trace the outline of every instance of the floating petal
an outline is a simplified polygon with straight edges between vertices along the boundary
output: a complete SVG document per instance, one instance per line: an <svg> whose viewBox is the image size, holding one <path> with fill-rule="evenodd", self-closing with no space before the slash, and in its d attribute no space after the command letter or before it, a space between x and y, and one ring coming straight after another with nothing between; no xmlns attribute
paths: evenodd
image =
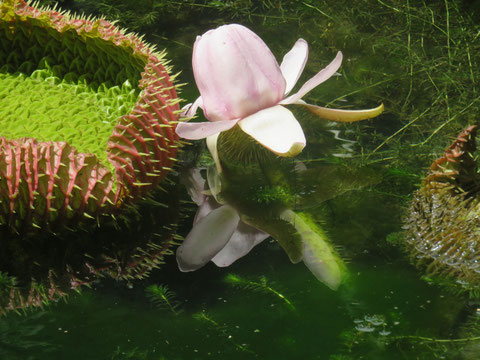
<svg viewBox="0 0 480 360"><path fill-rule="evenodd" d="M208 186L212 195L215 199L217 202L222 203L221 198L220 200L219 195L221 191L221 178L218 171L217 171L216 167L210 166L207 170L207 176Z"/></svg>
<svg viewBox="0 0 480 360"><path fill-rule="evenodd" d="M333 254L328 246L320 235L310 230L302 234L304 249L304 255L303 260L305 264L316 278L333 290L337 289L341 283L342 277L340 266L337 262L339 259ZM298 227L303 225L297 224Z"/></svg>
<svg viewBox="0 0 480 360"><path fill-rule="evenodd" d="M214 198L210 196L206 196L204 201L199 207L195 215L193 222L194 225L209 214L209 213L218 208L222 206L222 205L217 202Z"/></svg>
<svg viewBox="0 0 480 360"><path fill-rule="evenodd" d="M191 198L196 204L200 206L204 201L206 196L203 192L205 189L205 184L206 182L201 175L201 170L197 168L193 169L190 169L181 175L180 182L185 186L187 191Z"/></svg>

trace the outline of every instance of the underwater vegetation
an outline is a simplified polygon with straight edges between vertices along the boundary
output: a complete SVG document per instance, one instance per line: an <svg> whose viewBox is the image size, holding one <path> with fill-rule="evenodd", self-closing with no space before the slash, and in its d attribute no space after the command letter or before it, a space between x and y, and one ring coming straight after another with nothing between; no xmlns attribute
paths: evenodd
<svg viewBox="0 0 480 360"><path fill-rule="evenodd" d="M168 360L164 356L153 354L151 351L138 349L137 348L130 350L123 351L119 346L116 351L111 355L110 360Z"/></svg>
<svg viewBox="0 0 480 360"><path fill-rule="evenodd" d="M480 274L479 207L478 192L480 188L480 179L478 170L475 139L478 127L474 125L469 127L460 133L457 138L446 150L444 154L431 165L429 172L421 187L414 195L405 222L405 244L410 255L412 262L425 271L427 276L437 276L451 279L465 286L479 296Z"/></svg>
<svg viewBox="0 0 480 360"><path fill-rule="evenodd" d="M0 123L2 130L0 141L0 214L1 284L0 313L32 305L40 306L105 276L126 279L145 276L151 269L159 265L173 240L178 207L175 182L166 178L176 158L178 143L174 130L179 110L176 88L162 54L133 34L127 34L104 19L77 18L65 12L31 6L21 0L5 0L0 3ZM123 230L115 241L106 234L113 229Z"/></svg>
<svg viewBox="0 0 480 360"><path fill-rule="evenodd" d="M9 318L2 317L0 323L0 355L2 359L15 360L27 360L35 358L35 353L43 352L47 353L55 349L53 342L35 339L44 329L45 325L35 324L32 323L46 318L46 312L37 312L29 318L17 315Z"/></svg>
<svg viewBox="0 0 480 360"><path fill-rule="evenodd" d="M258 356L256 353L249 349L247 345L238 343L231 335L229 335L228 327L220 324L205 311L203 311L193 315L194 319L203 322L216 331L219 336L233 345L236 350L240 352L245 354L244 356L253 357L257 358Z"/></svg>
<svg viewBox="0 0 480 360"><path fill-rule="evenodd" d="M283 301L291 310L295 310L295 307L289 299L279 292L272 287L265 276L261 276L258 281L249 280L235 274L228 274L224 279L225 282L235 287L239 288L258 292L269 293L277 297Z"/></svg>
<svg viewBox="0 0 480 360"><path fill-rule="evenodd" d="M391 328L391 324L386 324L384 319L375 316L369 317L354 329L344 332L341 336L344 341L344 350L340 353L329 357L330 360L377 359L383 359L386 352L391 354L406 351L402 349L415 349L415 356L419 359L445 359L472 360L478 358L478 351L480 344L480 338L479 334L480 326L478 312L470 315L457 331L456 337L448 338L440 338L424 336L414 334L410 335L392 335L391 331L385 329ZM369 357L359 355L368 353Z"/></svg>
<svg viewBox="0 0 480 360"><path fill-rule="evenodd" d="M147 297L155 304L157 308L162 309L167 309L175 315L179 314L181 310L178 309L181 304L176 298L175 293L170 290L167 285L158 285L155 284L148 286L145 290Z"/></svg>

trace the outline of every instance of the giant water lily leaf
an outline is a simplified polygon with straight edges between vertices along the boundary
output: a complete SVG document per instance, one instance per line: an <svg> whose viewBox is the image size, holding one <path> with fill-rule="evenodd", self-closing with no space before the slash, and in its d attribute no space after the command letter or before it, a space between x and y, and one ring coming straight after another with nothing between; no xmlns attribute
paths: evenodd
<svg viewBox="0 0 480 360"><path fill-rule="evenodd" d="M173 241L178 211L176 188L172 181L163 181L172 169L179 145L175 130L180 111L176 88L163 55L136 35L128 33L106 20L81 17L24 0L0 0L0 192L0 275L16 281L6 292L0 291L0 313L32 306L41 306L106 276L118 279L142 278L161 263ZM164 195L158 193L160 182Z"/></svg>
<svg viewBox="0 0 480 360"><path fill-rule="evenodd" d="M452 280L457 284L461 284L462 290L470 290L477 291L480 284L480 243L479 239L480 229L479 215L480 201L480 177L478 170L476 146L477 124L463 130L441 156L432 163L430 170L422 185L414 194L403 224L405 248L410 254L411 261L418 267L424 270L427 276L444 278Z"/></svg>

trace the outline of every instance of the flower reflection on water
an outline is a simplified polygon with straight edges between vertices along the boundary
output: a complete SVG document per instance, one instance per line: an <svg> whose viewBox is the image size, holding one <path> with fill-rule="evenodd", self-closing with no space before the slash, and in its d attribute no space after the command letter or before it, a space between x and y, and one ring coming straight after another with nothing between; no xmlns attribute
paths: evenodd
<svg viewBox="0 0 480 360"><path fill-rule="evenodd" d="M220 196L220 183L219 176L214 168L208 168L209 196L204 193L205 181L201 176L199 169L191 169L186 177L187 184L190 194L199 207L194 220L194 227L177 251L177 260L181 271L193 271L204 265L211 260L218 266L228 266L241 257L245 255L256 245L266 239L269 235L248 225L242 221L239 212L234 208L223 201Z"/></svg>

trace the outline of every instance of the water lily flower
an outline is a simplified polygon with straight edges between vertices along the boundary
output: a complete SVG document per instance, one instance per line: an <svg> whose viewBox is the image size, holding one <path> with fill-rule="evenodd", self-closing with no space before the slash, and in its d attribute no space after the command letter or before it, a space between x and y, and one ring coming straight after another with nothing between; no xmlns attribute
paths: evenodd
<svg viewBox="0 0 480 360"><path fill-rule="evenodd" d="M191 170L184 179L188 191L192 199L199 207L194 220L194 226L176 252L177 263L181 271L193 271L203 266L211 260L219 267L226 267L245 255L255 246L267 238L270 235L243 222L237 210L231 206L223 202L219 195L221 185L215 168L209 168L207 177L209 190L205 190L206 182L201 176L199 168Z"/></svg>
<svg viewBox="0 0 480 360"><path fill-rule="evenodd" d="M303 130L291 111L282 105L295 104L306 107L314 113L325 119L341 122L351 122L375 117L383 111L383 105L370 110L343 110L326 108L305 103L301 98L308 92L331 77L340 67L343 55L339 51L333 61L309 80L293 95L288 95L295 85L305 66L308 55L308 43L300 38L279 64L266 44L254 33L243 25L229 24L209 31L195 40L192 60L194 76L200 95L186 113L187 117L193 116L200 106L209 122L180 122L175 130L179 136L191 140L207 138L207 146L219 166L216 144L219 133L230 129L236 125L258 142L278 155L288 157L297 155L305 147L306 142Z"/></svg>

